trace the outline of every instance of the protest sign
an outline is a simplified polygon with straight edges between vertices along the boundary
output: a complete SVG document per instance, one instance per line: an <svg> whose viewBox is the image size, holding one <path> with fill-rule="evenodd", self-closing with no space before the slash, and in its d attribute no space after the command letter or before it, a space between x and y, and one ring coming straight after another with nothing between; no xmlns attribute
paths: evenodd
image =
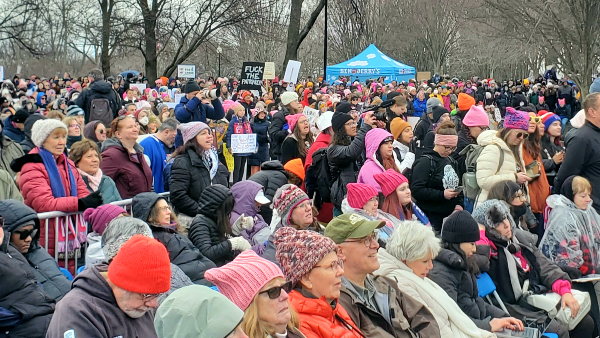
<svg viewBox="0 0 600 338"><path fill-rule="evenodd" d="M175 94L174 100L176 104L179 104L181 99L181 98L185 97L185 94Z"/></svg>
<svg viewBox="0 0 600 338"><path fill-rule="evenodd" d="M4 66L0 66L0 81L4 81ZM19 85L17 84L19 83L15 84L15 85Z"/></svg>
<svg viewBox="0 0 600 338"><path fill-rule="evenodd" d="M425 81L430 79L431 77L431 72L417 72L417 78L416 80L420 82L421 81Z"/></svg>
<svg viewBox="0 0 600 338"><path fill-rule="evenodd" d="M183 65L178 65L178 77L181 78L188 78L195 79L196 77L196 66L194 65L185 65L181 64Z"/></svg>
<svg viewBox="0 0 600 338"><path fill-rule="evenodd" d="M256 150L256 144L257 134L231 134L231 151L233 154L240 153L254 153Z"/></svg>
<svg viewBox="0 0 600 338"><path fill-rule="evenodd" d="M311 108L308 106L306 106L303 111L303 113L306 117L308 121L311 126L315 124L316 122L316 118L320 117L318 116L320 115L318 110Z"/></svg>
<svg viewBox="0 0 600 338"><path fill-rule="evenodd" d="M176 107L177 103L171 102L164 102L165 105L170 109L174 109Z"/></svg>
<svg viewBox="0 0 600 338"><path fill-rule="evenodd" d="M275 63L273 62L265 62L265 65L263 77L264 80L271 80L275 79Z"/></svg>
<svg viewBox="0 0 600 338"><path fill-rule="evenodd" d="M136 84L131 83L133 84L130 84L130 88L135 88L143 95L146 88L146 84L134 83Z"/></svg>
<svg viewBox="0 0 600 338"><path fill-rule="evenodd" d="M299 70L301 66L301 62L292 60L289 60L287 65L286 70L283 81L286 82L295 84L297 81L299 73Z"/></svg>
<svg viewBox="0 0 600 338"><path fill-rule="evenodd" d="M238 89L243 90L256 90L260 92L263 81L263 76L265 65L265 63L255 62L244 62L240 79Z"/></svg>

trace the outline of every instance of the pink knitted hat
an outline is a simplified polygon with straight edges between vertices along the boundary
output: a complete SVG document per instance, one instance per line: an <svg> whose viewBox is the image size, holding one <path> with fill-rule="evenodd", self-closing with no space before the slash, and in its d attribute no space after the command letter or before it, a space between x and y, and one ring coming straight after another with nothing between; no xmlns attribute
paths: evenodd
<svg viewBox="0 0 600 338"><path fill-rule="evenodd" d="M287 122L289 126L289 131L293 133L295 127L300 117L305 116L302 114L292 114L285 116Z"/></svg>
<svg viewBox="0 0 600 338"><path fill-rule="evenodd" d="M369 185L360 183L349 183L347 186L347 198L348 202L351 207L356 209L360 209L372 198L378 195L378 191L373 187Z"/></svg>
<svg viewBox="0 0 600 338"><path fill-rule="evenodd" d="M205 279L215 284L218 288L220 293L224 295L242 310L245 311L259 291L269 282L277 277L284 277L282 271L273 263L265 259L260 257L253 250L246 250L241 253L231 262L221 267L207 270L204 275Z"/></svg>
<svg viewBox="0 0 600 338"><path fill-rule="evenodd" d="M487 115L482 106L477 105L473 105L468 111L465 116L463 120L463 124L469 127L484 126L489 126L489 119Z"/></svg>
<svg viewBox="0 0 600 338"><path fill-rule="evenodd" d="M396 190L396 188L405 182L408 182L408 179L403 175L399 173L392 169L388 169L388 170L382 173L375 174L374 177L375 181L380 185L382 192L386 197Z"/></svg>
<svg viewBox="0 0 600 338"><path fill-rule="evenodd" d="M181 124L177 127L179 128L182 134L184 144L198 135L202 130L206 129L210 129L210 127L206 124L202 122L190 122L188 123Z"/></svg>
<svg viewBox="0 0 600 338"><path fill-rule="evenodd" d="M515 129L528 130L529 126L529 116L527 112L515 110L515 109L511 107L507 107L506 110L504 125L504 128L509 129Z"/></svg>
<svg viewBox="0 0 600 338"><path fill-rule="evenodd" d="M86 209L83 215L84 221L91 225L92 230L100 235L102 235L108 224L119 215L127 212L126 210L118 206L109 204L99 206L98 208L90 208Z"/></svg>

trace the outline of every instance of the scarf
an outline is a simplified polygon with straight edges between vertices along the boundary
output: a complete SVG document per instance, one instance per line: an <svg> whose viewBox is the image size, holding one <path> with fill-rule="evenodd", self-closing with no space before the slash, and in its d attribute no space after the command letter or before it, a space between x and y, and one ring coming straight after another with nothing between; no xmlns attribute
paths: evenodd
<svg viewBox="0 0 600 338"><path fill-rule="evenodd" d="M53 154L41 147L38 147L39 153L41 155L44 165L49 177L53 197L58 198L63 197L67 197L63 183L59 173L56 161ZM65 158L64 165L66 170L68 174L68 179L70 186L70 195L68 196L73 196L77 197L77 187L75 179L67 160ZM59 156L65 156L63 153Z"/></svg>
<svg viewBox="0 0 600 338"><path fill-rule="evenodd" d="M218 157L216 149L213 147L210 148L212 149L202 152L202 159L205 166L209 171L211 180L214 178L217 172L218 166Z"/></svg>
<svg viewBox="0 0 600 338"><path fill-rule="evenodd" d="M94 175L90 175L87 173L78 168L78 170L80 174L88 179L88 183L93 192L97 191L101 182L101 181L103 174L101 170L102 169L98 169L96 173Z"/></svg>

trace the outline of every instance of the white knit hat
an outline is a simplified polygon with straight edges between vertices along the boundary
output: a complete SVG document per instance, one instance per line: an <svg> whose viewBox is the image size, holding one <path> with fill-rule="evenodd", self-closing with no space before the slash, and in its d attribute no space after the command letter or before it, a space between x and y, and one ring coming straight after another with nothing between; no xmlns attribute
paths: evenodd
<svg viewBox="0 0 600 338"><path fill-rule="evenodd" d="M55 129L62 128L68 133L67 126L61 121L54 119L42 119L35 122L31 130L31 138L36 147L41 147L44 142L47 138Z"/></svg>
<svg viewBox="0 0 600 338"><path fill-rule="evenodd" d="M297 101L299 97L297 93L289 91L286 91L280 96L281 102L285 107L293 101Z"/></svg>

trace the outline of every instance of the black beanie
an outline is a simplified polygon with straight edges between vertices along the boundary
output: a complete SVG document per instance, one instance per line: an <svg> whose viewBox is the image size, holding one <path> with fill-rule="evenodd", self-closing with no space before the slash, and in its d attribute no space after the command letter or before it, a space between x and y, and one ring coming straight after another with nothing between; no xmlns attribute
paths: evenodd
<svg viewBox="0 0 600 338"><path fill-rule="evenodd" d="M334 132L336 132L342 129L347 121L352 120L352 118L349 114L340 112L335 112L332 118L332 128Z"/></svg>
<svg viewBox="0 0 600 338"><path fill-rule="evenodd" d="M461 210L450 215L443 224L441 234L441 239L446 242L450 243L454 243L477 242L480 238L479 225L467 211Z"/></svg>
<svg viewBox="0 0 600 338"><path fill-rule="evenodd" d="M191 80L187 82L184 87L184 93L186 94L191 93L195 91L200 91L201 89L197 82L195 80Z"/></svg>
<svg viewBox="0 0 600 338"><path fill-rule="evenodd" d="M450 112L444 107L442 106L437 106L432 109L433 118L434 119L432 119L434 123L438 123L442 115L443 115Z"/></svg>
<svg viewBox="0 0 600 338"><path fill-rule="evenodd" d="M570 201L574 201L573 181L573 180L576 176L577 175L572 175L567 178L563 183L561 187L560 194L564 196L570 200Z"/></svg>
<svg viewBox="0 0 600 338"><path fill-rule="evenodd" d="M338 112L347 114L352 110L352 106L349 102L345 101L341 101L343 102L339 102L336 106L335 112Z"/></svg>

